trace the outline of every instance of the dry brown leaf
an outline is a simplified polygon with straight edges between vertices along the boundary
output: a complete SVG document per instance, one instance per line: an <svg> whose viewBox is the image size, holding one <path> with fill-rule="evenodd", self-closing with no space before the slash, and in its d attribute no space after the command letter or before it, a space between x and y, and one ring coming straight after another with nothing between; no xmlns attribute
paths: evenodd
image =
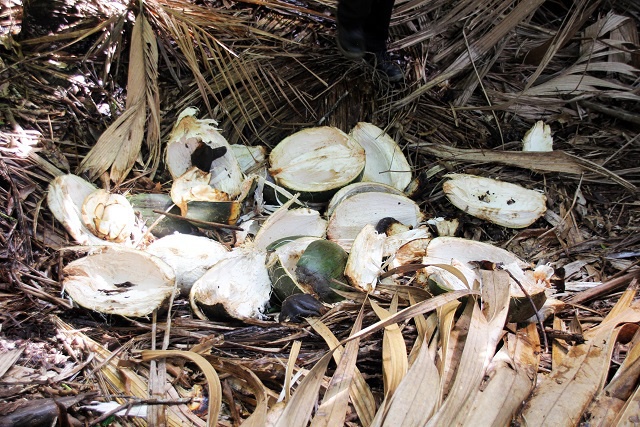
<svg viewBox="0 0 640 427"><path fill-rule="evenodd" d="M483 277L483 295L492 307L485 310L491 318L487 319L473 298L469 298L464 312L456 327L459 328L461 323L468 329L466 335L460 334L460 338L464 337L464 348L461 355L457 358L458 364L453 383L442 405L426 425L436 426L441 425L454 425L461 422L466 416L473 403L473 397L480 386L489 362L495 353L495 349L501 335L506 319L509 298L508 275L502 271L482 271ZM468 324L464 322L465 318L469 319Z"/></svg>
<svg viewBox="0 0 640 427"><path fill-rule="evenodd" d="M545 152L526 152L496 151L473 149L460 149L439 144L425 143L414 141L413 148L420 152L438 157L444 160L463 162L495 163L524 168L535 171L564 173L578 175L591 172L607 178L632 191L638 191L636 186L613 172L588 160L561 151Z"/></svg>
<svg viewBox="0 0 640 427"><path fill-rule="evenodd" d="M52 320L62 334L66 334L70 339L80 342L93 352L96 369L93 375L97 376L103 395L121 395L124 389L126 394L142 399L148 398L148 383L144 378L136 373L133 369L119 366L120 358L114 353L106 349L81 332L53 315ZM178 427L186 425L191 425L199 427L204 427L205 423L191 412L185 405L168 405L167 410L167 417L168 425L172 427ZM171 398L176 399L180 397L174 387L170 387L167 392ZM123 399L117 398L118 403L124 403Z"/></svg>
<svg viewBox="0 0 640 427"><path fill-rule="evenodd" d="M640 304L631 304L635 293L635 289L629 289L623 293L620 299L600 325L586 332L585 336L586 342L572 347L560 366L554 369L548 376L544 378L534 392L523 412L522 416L529 426L552 426L563 425L569 422L575 424L579 422L586 407L596 394L603 387L614 342L620 324L640 321Z"/></svg>
<svg viewBox="0 0 640 427"><path fill-rule="evenodd" d="M518 3L503 19L481 38L477 40L469 46L468 50L462 53L457 59L452 62L446 70L407 96L397 102L395 106L397 108L408 104L419 97L430 89L449 79L467 69L475 61L481 58L489 49L493 49L504 36L540 6L545 0L534 0Z"/></svg>
<svg viewBox="0 0 640 427"><path fill-rule="evenodd" d="M468 410L464 410L466 416L463 425L471 427L476 426L504 426L509 425L512 419L535 385L536 372L539 364L540 346L536 324L531 323L524 328L518 330L516 335L509 334L506 345L495 355L485 375L486 379L481 388L476 391L474 399Z"/></svg>
<svg viewBox="0 0 640 427"><path fill-rule="evenodd" d="M397 324L393 324L385 327L382 346L382 369L385 399L389 399L393 394L407 372L408 368L408 359L406 345L401 330ZM374 311L380 320L384 320L394 313L386 310L381 307L372 300L369 301Z"/></svg>
<svg viewBox="0 0 640 427"><path fill-rule="evenodd" d="M415 361L389 400L386 406L384 420L380 425L388 427L404 426L423 426L430 418L439 400L437 391L440 386L440 375L434 361L434 355L430 354L430 350L427 340L423 340Z"/></svg>
<svg viewBox="0 0 640 427"><path fill-rule="evenodd" d="M190 351L170 350L142 350L141 355L142 361L147 361L172 357L178 357L188 359L197 365L202 371L207 381L208 389L208 417L207 426L213 427L218 425L218 417L222 401L222 392L220 382L217 373L210 363L202 356L196 353Z"/></svg>
<svg viewBox="0 0 640 427"><path fill-rule="evenodd" d="M103 133L79 166L79 172L87 172L91 180L95 180L99 176L110 169L110 180L117 184L122 182L132 168L139 155L144 135L147 112L148 99L152 99L151 111L152 115L151 126L148 142L152 145L152 154L158 157L150 161L156 167L159 160L159 101L157 97L157 69L158 51L154 33L144 14L140 13L137 18L132 32L128 74L126 109ZM151 137L155 140L152 144Z"/></svg>
<svg viewBox="0 0 640 427"><path fill-rule="evenodd" d="M376 405L374 397L369 386L357 367L354 369L354 376L353 381L350 386L350 396L361 423L365 427L370 425L376 412ZM307 321L311 326L325 341L331 350L334 350L334 361L339 364L344 351L339 341L331 331L325 324L314 318L308 318Z"/></svg>
<svg viewBox="0 0 640 427"><path fill-rule="evenodd" d="M254 372L248 368L242 365L226 359L221 359L211 356L204 356L220 373L228 373L246 382L256 398L256 407L252 414L242 422L242 426L247 427L265 427L268 408L267 403L268 393L266 388Z"/></svg>
<svg viewBox="0 0 640 427"><path fill-rule="evenodd" d="M360 339L354 339L345 345L344 350L337 365L335 373L332 377L322 402L318 408L316 414L311 423L311 427L327 427L343 425L345 420L349 401L349 390L354 379ZM360 311L354 323L351 334L352 335L356 333L360 330L364 313L363 306Z"/></svg>

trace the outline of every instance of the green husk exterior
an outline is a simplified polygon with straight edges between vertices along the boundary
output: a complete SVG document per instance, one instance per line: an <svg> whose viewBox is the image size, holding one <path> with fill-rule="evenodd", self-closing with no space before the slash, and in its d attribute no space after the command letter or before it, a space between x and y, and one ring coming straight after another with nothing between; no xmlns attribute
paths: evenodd
<svg viewBox="0 0 640 427"><path fill-rule="evenodd" d="M336 279L344 282L344 272L348 257L347 252L336 243L326 240L318 240L313 242L308 246L296 265L296 278L301 285L311 287L323 302L335 302L344 299L331 290L342 288L332 280Z"/></svg>

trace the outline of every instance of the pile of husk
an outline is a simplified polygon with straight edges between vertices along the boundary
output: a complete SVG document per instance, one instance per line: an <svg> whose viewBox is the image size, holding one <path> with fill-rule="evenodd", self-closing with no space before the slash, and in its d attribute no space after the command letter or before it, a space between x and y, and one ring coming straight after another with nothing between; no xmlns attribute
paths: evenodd
<svg viewBox="0 0 640 427"><path fill-rule="evenodd" d="M344 60L335 47L335 1L248 1L244 2L165 0L124 1L0 0L0 115L0 362L0 425L281 425L482 425L627 425L639 418L640 305L636 296L640 251L639 148L640 8L634 0L556 2L396 1L389 50L406 75L403 84L390 85L369 63ZM242 319L197 318L186 296L174 294L166 308L141 317L124 317L82 308L63 289L64 269L93 250L74 241L46 204L48 186L55 178L72 173L115 195L169 194L173 180L165 161L166 144L180 112L196 106L200 117L215 120L227 143L266 147L267 154L285 138L308 127L331 126L347 132L360 122L374 123L397 142L410 163L416 185L410 196L426 216L422 225L434 236L447 235L492 244L533 265L553 267L547 306L531 321L514 323L506 315L513 272L490 260L472 258L484 285L446 292L418 284L429 254L397 269L367 270L377 276L375 292L344 291L340 302L324 305L322 316L307 317L301 323L278 322L275 313ZM497 179L545 194L546 212L516 229L495 221L488 210L474 211L454 182L469 176ZM554 151L522 151L524 134L539 120L549 126ZM276 208L257 203L252 218L263 225ZM236 244L222 227L203 232L230 247ZM475 202L488 202L493 194L474 193Z"/></svg>

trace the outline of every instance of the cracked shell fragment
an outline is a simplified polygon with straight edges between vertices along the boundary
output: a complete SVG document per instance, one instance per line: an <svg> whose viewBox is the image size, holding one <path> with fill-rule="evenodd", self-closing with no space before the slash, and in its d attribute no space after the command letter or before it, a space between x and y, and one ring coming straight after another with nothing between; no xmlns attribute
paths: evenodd
<svg viewBox="0 0 640 427"><path fill-rule="evenodd" d="M102 313L119 315L129 317L140 317L148 315L168 301L175 288L175 275L173 269L161 259L142 251L132 249L115 247L107 247L102 251L73 261L64 268L65 277L63 283L64 291L80 306Z"/></svg>
<svg viewBox="0 0 640 427"><path fill-rule="evenodd" d="M443 191L453 205L473 216L509 228L523 228L532 224L546 212L546 196L538 191L530 190L515 184L477 176L464 174L449 174L444 177L450 178L443 183Z"/></svg>
<svg viewBox="0 0 640 427"><path fill-rule="evenodd" d="M190 295L191 306L197 316L204 320L211 318L229 316L241 320L249 318L260 318L269 301L271 292L271 283L266 265L266 252L256 250L249 248L237 247L206 271L204 275L193 284Z"/></svg>

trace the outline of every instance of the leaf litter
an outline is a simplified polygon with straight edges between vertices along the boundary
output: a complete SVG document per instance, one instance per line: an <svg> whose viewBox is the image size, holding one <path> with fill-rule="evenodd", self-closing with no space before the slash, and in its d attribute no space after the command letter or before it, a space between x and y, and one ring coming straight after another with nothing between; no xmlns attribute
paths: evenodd
<svg viewBox="0 0 640 427"><path fill-rule="evenodd" d="M141 2L141 9L118 2L78 2L72 13L61 1L47 26L59 24L59 12L68 13L65 25L55 29L35 25L29 10L16 1L2 1L2 127L0 131L2 335L1 420L19 426L37 403L51 422L118 423L122 425L507 425L513 422L530 425L623 425L638 418L638 309L635 287L638 275L637 159L638 5L625 0L616 5L579 1L569 9L540 2L486 8L474 1L397 3L392 24L392 54L406 70L405 85L397 88L379 81L365 63L346 64L333 48L334 6L319 2L239 2L235 4L162 0ZM368 294L340 282L341 302L324 304L326 310L300 324L278 323L268 309L242 321L206 316L200 321L176 288L166 304L147 317L124 317L83 309L63 290L63 267L95 251L87 242L104 244L77 215L66 225L45 200L51 179L87 170L85 177L114 194L169 193L171 176L162 168L162 148L181 110L197 105L202 116L216 121L227 142L272 150L283 138L303 129L327 124L347 133L358 123L371 123L396 141L408 161L414 179L406 190L424 215L413 228L453 220L451 228L430 229L433 238L444 233L501 247L533 267L550 264L555 274L545 282L547 301L536 317L520 323L507 323L513 271L476 253L470 273L447 258L438 262L466 286L434 296L423 265L429 243L415 245L416 257L405 266L365 262L368 276L378 274ZM452 173L496 179L545 194L546 214L519 230L494 225L489 213L476 218L448 203L441 183ZM255 178L238 197L246 202L240 221L248 227L238 232L214 224L199 231L231 248L244 243L249 251L263 251L278 238L293 238L277 218L308 218L297 209L323 209L305 205L278 188L290 208L278 211L262 190L274 185ZM522 152L522 137L538 120L549 125L553 135L553 152ZM66 213L79 213L71 192L56 199ZM126 279L114 281L118 292L136 290ZM90 401L116 401L119 406L98 410ZM145 246L152 230L126 244ZM311 213L316 236L323 220ZM132 410L141 405L150 408L145 417ZM357 223L381 220L377 215ZM365 203L358 210L376 210Z"/></svg>

